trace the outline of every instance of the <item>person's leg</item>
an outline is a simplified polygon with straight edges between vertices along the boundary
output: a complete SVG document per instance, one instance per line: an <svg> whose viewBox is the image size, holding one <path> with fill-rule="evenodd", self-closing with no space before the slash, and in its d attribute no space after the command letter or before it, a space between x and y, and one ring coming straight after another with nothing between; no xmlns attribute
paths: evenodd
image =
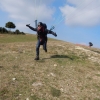
<svg viewBox="0 0 100 100"><path fill-rule="evenodd" d="M43 46L44 51L45 50L46 53L47 51L47 41L44 41Z"/></svg>
<svg viewBox="0 0 100 100"><path fill-rule="evenodd" d="M35 60L39 60L39 52L40 44L40 40L37 41L36 50L36 56Z"/></svg>

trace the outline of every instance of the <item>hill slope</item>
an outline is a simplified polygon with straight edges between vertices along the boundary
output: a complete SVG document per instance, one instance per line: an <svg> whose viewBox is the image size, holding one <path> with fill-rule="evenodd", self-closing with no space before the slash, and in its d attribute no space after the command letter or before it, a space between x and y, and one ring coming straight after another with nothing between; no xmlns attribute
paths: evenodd
<svg viewBox="0 0 100 100"><path fill-rule="evenodd" d="M100 50L98 49L85 47L77 46L73 44L66 42L55 40L49 40L48 43L48 51L46 54L43 50L41 45L40 52L40 60L38 61L34 61L35 53L36 39L32 42L33 39L29 41L27 38L29 36L24 36L24 41L22 41L18 42L18 38L14 36L10 37L8 35L9 39L4 43L3 42L3 38L4 37L0 37L0 39L2 38L2 43L0 43L0 100L100 100ZM14 42L13 38L17 38L17 40ZM19 40L23 40L23 36L19 36L22 38ZM13 42L10 42L12 38Z"/></svg>

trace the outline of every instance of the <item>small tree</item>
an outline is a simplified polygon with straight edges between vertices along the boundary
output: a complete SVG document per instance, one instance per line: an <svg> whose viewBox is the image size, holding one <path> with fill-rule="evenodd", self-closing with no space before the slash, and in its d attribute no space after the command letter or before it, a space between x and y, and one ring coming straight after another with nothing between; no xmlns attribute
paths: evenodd
<svg viewBox="0 0 100 100"><path fill-rule="evenodd" d="M16 27L14 23L12 22L7 22L5 26L6 28L10 28L11 31L11 28L15 28Z"/></svg>

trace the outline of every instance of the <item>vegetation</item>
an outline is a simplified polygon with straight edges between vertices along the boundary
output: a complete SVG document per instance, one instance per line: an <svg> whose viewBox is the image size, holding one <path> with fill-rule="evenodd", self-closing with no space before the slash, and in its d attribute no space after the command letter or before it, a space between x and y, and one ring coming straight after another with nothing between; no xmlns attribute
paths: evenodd
<svg viewBox="0 0 100 100"><path fill-rule="evenodd" d="M9 34L11 35L7 34L1 34L0 37L0 43L7 43L20 42L29 42L36 41L36 36L34 35L17 35Z"/></svg>
<svg viewBox="0 0 100 100"><path fill-rule="evenodd" d="M6 28L10 28L11 31L11 28L15 28L16 27L14 23L12 22L7 22L5 26Z"/></svg>
<svg viewBox="0 0 100 100"><path fill-rule="evenodd" d="M24 32L20 32L17 28L14 33L15 34L19 35L20 34L25 35L25 33Z"/></svg>
<svg viewBox="0 0 100 100"><path fill-rule="evenodd" d="M61 41L52 39L49 39L48 44L48 51L46 54L40 47L40 60L38 61L34 61L35 53L36 40L36 36L34 35L16 35L0 34L0 100L100 100L100 49L94 48L85 47L77 46L71 43Z"/></svg>
<svg viewBox="0 0 100 100"><path fill-rule="evenodd" d="M2 27L0 27L0 34L12 34L19 35L20 34L25 35L25 33L24 32L20 32L17 28L15 31L11 31L11 30L12 27L13 29L16 28L15 24L12 22L7 22L5 25L6 28ZM5 29L8 28L10 29L10 30Z"/></svg>
<svg viewBox="0 0 100 100"><path fill-rule="evenodd" d="M0 33L8 33L8 30L5 28L4 27L0 27Z"/></svg>

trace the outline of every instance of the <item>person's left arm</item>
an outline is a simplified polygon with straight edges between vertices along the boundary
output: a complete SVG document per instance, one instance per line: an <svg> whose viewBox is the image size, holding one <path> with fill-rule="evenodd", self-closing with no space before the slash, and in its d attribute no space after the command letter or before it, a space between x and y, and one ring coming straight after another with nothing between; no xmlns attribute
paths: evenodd
<svg viewBox="0 0 100 100"><path fill-rule="evenodd" d="M51 34L55 36L56 38L57 36L58 35L54 32L50 30L47 29L45 30L47 34Z"/></svg>

